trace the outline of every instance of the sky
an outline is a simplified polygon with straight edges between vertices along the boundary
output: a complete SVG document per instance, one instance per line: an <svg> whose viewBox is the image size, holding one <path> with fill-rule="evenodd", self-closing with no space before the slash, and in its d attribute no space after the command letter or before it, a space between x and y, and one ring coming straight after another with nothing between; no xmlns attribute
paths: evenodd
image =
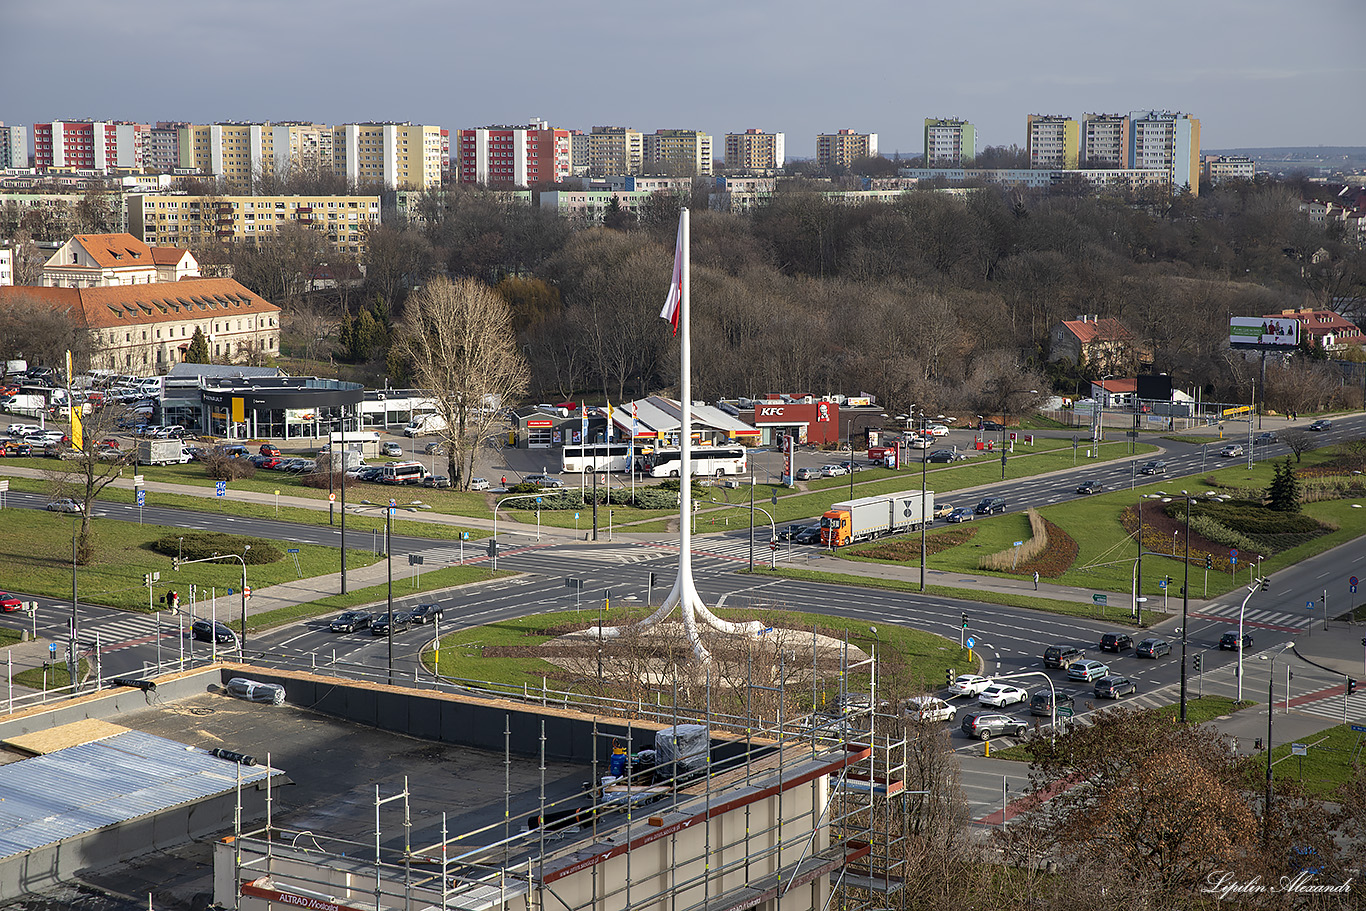
<svg viewBox="0 0 1366 911"><path fill-rule="evenodd" d="M1200 119L1204 149L1286 146L1366 146L1366 118L1360 115L1366 60L1358 41L1366 31L1366 0L978 0L974 2L697 0L689 3L615 0L484 2L425 0L233 0L215 3L156 0L11 0L0 33L0 121L11 124L83 119L136 121L411 121L458 129L543 119L560 128L700 129L712 134L720 158L724 134L752 128L785 132L788 157L814 157L815 135L845 129L877 133L883 155L920 153L925 117L960 118L976 125L979 147L1025 145L1026 115L1181 111Z"/></svg>

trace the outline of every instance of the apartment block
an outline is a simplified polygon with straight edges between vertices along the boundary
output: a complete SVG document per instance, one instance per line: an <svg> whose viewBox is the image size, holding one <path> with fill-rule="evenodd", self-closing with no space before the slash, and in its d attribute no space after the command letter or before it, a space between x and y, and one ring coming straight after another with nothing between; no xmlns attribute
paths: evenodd
<svg viewBox="0 0 1366 911"><path fill-rule="evenodd" d="M816 162L818 167L823 168L837 167L848 168L858 159L876 157L878 153L878 137L876 133L862 134L846 128L832 134L818 134L816 138Z"/></svg>
<svg viewBox="0 0 1366 911"><path fill-rule="evenodd" d="M368 229L381 223L380 198L376 196L205 196L135 194L127 197L129 233L151 246L176 246L189 248L196 242L212 237L224 243L250 243L277 235L284 225L294 222L325 234L335 252L364 255Z"/></svg>
<svg viewBox="0 0 1366 911"><path fill-rule="evenodd" d="M590 160L589 135L580 130L569 130L571 153L571 176L587 176L589 172Z"/></svg>
<svg viewBox="0 0 1366 911"><path fill-rule="evenodd" d="M1080 152L1080 124L1072 117L1030 114L1027 119L1027 151L1030 168L1047 168L1078 169Z"/></svg>
<svg viewBox="0 0 1366 911"><path fill-rule="evenodd" d="M1128 160L1129 134L1129 118L1125 115L1088 113L1083 116L1081 132L1081 164L1087 168L1126 168Z"/></svg>
<svg viewBox="0 0 1366 911"><path fill-rule="evenodd" d="M1211 186L1230 180L1253 180L1255 176L1255 165L1253 159L1245 156L1225 156L1211 155L1202 157L1201 176Z"/></svg>
<svg viewBox="0 0 1366 911"><path fill-rule="evenodd" d="M55 121L33 125L34 163L37 169L65 168L71 169L106 170L114 168L139 169L144 166L144 144L150 129L150 125L122 122L82 121Z"/></svg>
<svg viewBox="0 0 1366 911"><path fill-rule="evenodd" d="M1185 187L1198 193L1200 166L1200 121L1185 114L1162 111L1132 112L1129 116L1130 123L1128 168L1162 170L1169 174L1174 191Z"/></svg>
<svg viewBox="0 0 1366 911"><path fill-rule="evenodd" d="M593 176L639 174L643 171L645 155L644 148L644 135L640 131L624 127L594 126L588 136L589 150L589 173Z"/></svg>
<svg viewBox="0 0 1366 911"><path fill-rule="evenodd" d="M178 129L178 168L196 170L202 174L224 179L240 187L247 187L275 161L274 142L275 135L269 123L226 122L206 125L185 124Z"/></svg>
<svg viewBox="0 0 1366 911"><path fill-rule="evenodd" d="M409 123L355 123L335 127L333 141L333 170L355 185L380 185L388 189L426 189L440 186L442 146L441 127L433 125L416 125Z"/></svg>
<svg viewBox="0 0 1366 911"><path fill-rule="evenodd" d="M571 175L572 148L570 131L552 128L545 121L533 121L525 126L493 126L455 131L455 159L451 166L457 181L466 184L526 187L562 181Z"/></svg>
<svg viewBox="0 0 1366 911"><path fill-rule="evenodd" d="M272 123L272 147L277 173L284 175L291 172L313 175L327 174L333 170L335 133L331 127L307 122Z"/></svg>
<svg viewBox="0 0 1366 911"><path fill-rule="evenodd" d="M924 124L925 167L962 167L976 157L976 138L974 125L965 121L954 119L938 119L926 118Z"/></svg>
<svg viewBox="0 0 1366 911"><path fill-rule="evenodd" d="M688 130L658 130L644 136L644 149L645 167L650 173L710 176L713 172L713 141L711 135L700 131Z"/></svg>
<svg viewBox="0 0 1366 911"><path fill-rule="evenodd" d="M733 171L758 172L775 171L781 169L785 162L785 133L767 133L752 127L743 133L730 133L725 136L725 161L727 168Z"/></svg>
<svg viewBox="0 0 1366 911"><path fill-rule="evenodd" d="M184 122L158 122L149 130L144 146L144 164L147 168L170 172L180 167L180 141L181 131L191 125Z"/></svg>
<svg viewBox="0 0 1366 911"><path fill-rule="evenodd" d="M27 141L27 132L24 127L19 125L7 126L0 120L0 170L13 168L26 169L29 165L29 161Z"/></svg>

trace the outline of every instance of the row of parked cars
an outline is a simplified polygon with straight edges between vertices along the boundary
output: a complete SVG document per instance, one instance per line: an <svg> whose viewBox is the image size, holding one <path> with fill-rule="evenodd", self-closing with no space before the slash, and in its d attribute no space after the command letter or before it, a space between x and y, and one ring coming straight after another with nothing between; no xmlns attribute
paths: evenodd
<svg viewBox="0 0 1366 911"><path fill-rule="evenodd" d="M373 636L382 636L405 629L411 625L421 625L438 620L445 613L442 605L434 603L422 603L407 611L381 612L377 614L363 610L352 610L344 612L330 622L328 627L331 632L350 633L368 629Z"/></svg>

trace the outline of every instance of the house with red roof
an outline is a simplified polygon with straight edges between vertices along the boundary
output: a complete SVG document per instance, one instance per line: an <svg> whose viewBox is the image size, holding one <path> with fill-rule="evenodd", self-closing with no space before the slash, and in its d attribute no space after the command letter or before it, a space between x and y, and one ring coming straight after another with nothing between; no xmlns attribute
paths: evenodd
<svg viewBox="0 0 1366 911"><path fill-rule="evenodd" d="M1278 313L1263 314L1263 318L1288 318L1296 320L1300 325L1300 338L1325 351L1338 351L1351 347L1362 347L1366 342L1366 336L1357 325L1334 311L1314 308L1284 309Z"/></svg>
<svg viewBox="0 0 1366 911"><path fill-rule="evenodd" d="M1100 374L1133 372L1139 364L1151 362L1151 354L1145 355L1145 351L1131 331L1119 320L1091 315L1081 315L1075 320L1064 320L1057 324L1050 334L1049 362L1066 359L1091 372Z"/></svg>
<svg viewBox="0 0 1366 911"><path fill-rule="evenodd" d="M190 251L169 247L152 248L129 233L73 236L46 261L40 280L42 285L50 287L87 288L169 282L199 277L199 265Z"/></svg>

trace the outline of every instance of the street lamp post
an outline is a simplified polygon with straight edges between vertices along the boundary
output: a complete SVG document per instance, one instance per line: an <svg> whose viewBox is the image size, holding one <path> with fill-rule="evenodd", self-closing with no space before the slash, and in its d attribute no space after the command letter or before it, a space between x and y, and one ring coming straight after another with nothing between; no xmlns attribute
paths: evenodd
<svg viewBox="0 0 1366 911"><path fill-rule="evenodd" d="M387 611L388 683L392 686L394 681L393 664L393 636L395 621L392 586L392 516L397 509L413 512L425 509L430 509L430 505L415 501L400 506L394 499L390 499L387 505L370 503L367 499L361 502L367 505L353 508L358 514L375 509L385 509L385 540L387 571Z"/></svg>
<svg viewBox="0 0 1366 911"><path fill-rule="evenodd" d="M222 560L236 560L241 564L242 574L240 594L241 610L241 625L239 643L239 654L245 658L247 631L247 614L246 605L248 594L246 571L246 564L244 555L215 553L211 556L194 560L182 560L178 558L173 561L173 569L177 571L183 566L205 562L216 562ZM216 646L216 631L211 630L210 635ZM250 544L244 546L244 552L250 550Z"/></svg>
<svg viewBox="0 0 1366 911"><path fill-rule="evenodd" d="M1273 769L1272 764L1274 704L1274 666L1276 658L1292 646L1294 642L1287 642L1269 656L1270 666L1268 682L1268 688L1266 760L1265 788L1264 829L1264 844L1269 841L1271 820L1273 809Z"/></svg>
<svg viewBox="0 0 1366 911"><path fill-rule="evenodd" d="M927 468L928 450L922 449L922 488L921 521L920 588L922 594L926 589L927 534L927 529L929 518L926 514L927 510ZM922 438L924 430L924 414L923 409L921 413L922 423Z"/></svg>
<svg viewBox="0 0 1366 911"><path fill-rule="evenodd" d="M1189 591L1189 556L1191 499L1186 490L1182 491L1186 506L1184 571L1182 591L1182 655L1180 671L1180 721L1184 724L1187 720L1187 703L1188 685L1186 651L1187 645Z"/></svg>

